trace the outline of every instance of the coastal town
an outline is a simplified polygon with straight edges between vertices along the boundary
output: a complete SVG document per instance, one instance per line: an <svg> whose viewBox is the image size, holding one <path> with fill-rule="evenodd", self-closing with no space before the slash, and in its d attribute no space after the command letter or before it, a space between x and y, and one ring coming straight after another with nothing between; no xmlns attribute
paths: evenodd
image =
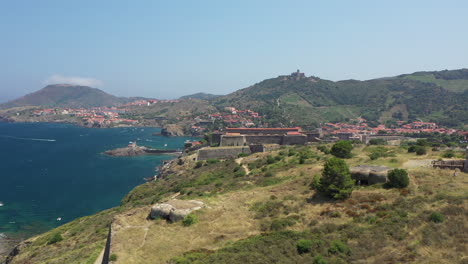
<svg viewBox="0 0 468 264"><path fill-rule="evenodd" d="M374 135L403 135L425 133L438 133L448 135L461 135L468 141L468 131L459 130L451 128L444 128L433 122L412 121L412 122L401 121L396 121L389 124L380 124L374 127L370 126L365 119L360 117L345 123L340 122L334 123L327 123L321 124L316 130L320 133L320 137L362 141L364 137ZM149 99L147 100L137 100L118 107L67 108L51 108L37 109L32 112L33 117L61 115L73 117L80 119L84 125L98 127L127 126L140 126L141 120L129 118L126 114L132 111L132 107L142 107L149 106L160 103L176 103L180 100L163 100ZM269 124L265 122L263 116L259 113L250 109L240 109L230 106L224 108L217 112L201 114L201 115L181 117L176 119L191 125L189 130L191 135L202 135L207 132L222 133L228 127L261 128L270 128ZM166 120L162 116L160 120ZM212 125L217 123L217 127Z"/></svg>

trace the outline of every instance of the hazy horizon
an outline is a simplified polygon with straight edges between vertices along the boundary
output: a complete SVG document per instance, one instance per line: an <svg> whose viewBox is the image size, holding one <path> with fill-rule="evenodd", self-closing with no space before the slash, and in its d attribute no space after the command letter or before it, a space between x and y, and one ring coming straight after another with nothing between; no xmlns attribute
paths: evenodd
<svg viewBox="0 0 468 264"><path fill-rule="evenodd" d="M241 1L222 3L216 1L173 3L157 1L141 1L136 4L123 1L104 2L82 1L74 3L49 0L29 3L26 9L22 2L5 2L0 13L0 31L5 41L0 43L3 60L0 64L0 102L5 102L38 90L51 83L71 83L87 85L117 96L139 96L166 99L201 92L216 94L226 94L266 79L290 73L299 68L304 73L335 81L349 79L364 80L415 72L466 68L468 37L463 34L468 21L468 3L463 1L394 1L387 3L378 3L368 0L353 2L329 1L325 3L265 1Z"/></svg>

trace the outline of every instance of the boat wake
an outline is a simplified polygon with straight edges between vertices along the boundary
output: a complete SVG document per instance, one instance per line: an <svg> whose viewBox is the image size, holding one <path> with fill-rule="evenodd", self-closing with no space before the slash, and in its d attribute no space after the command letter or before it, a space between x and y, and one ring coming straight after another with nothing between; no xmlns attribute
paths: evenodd
<svg viewBox="0 0 468 264"><path fill-rule="evenodd" d="M53 139L48 139L32 138L27 138L17 137L5 135L0 135L0 137L16 139L21 140L39 141L51 142L55 142L57 140Z"/></svg>

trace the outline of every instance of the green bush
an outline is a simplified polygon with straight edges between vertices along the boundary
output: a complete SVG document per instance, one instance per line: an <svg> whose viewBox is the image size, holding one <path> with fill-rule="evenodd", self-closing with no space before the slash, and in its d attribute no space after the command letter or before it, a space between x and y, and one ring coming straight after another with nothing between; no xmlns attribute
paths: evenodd
<svg viewBox="0 0 468 264"><path fill-rule="evenodd" d="M311 182L310 187L314 190L320 190L320 176L317 174L313 176L312 183Z"/></svg>
<svg viewBox="0 0 468 264"><path fill-rule="evenodd" d="M273 219L270 225L270 230L273 231L281 231L285 229L287 227L292 226L297 222L293 219L289 218L285 218L281 219Z"/></svg>
<svg viewBox="0 0 468 264"><path fill-rule="evenodd" d="M354 181L351 177L348 165L341 159L335 158L331 158L325 163L324 168L322 172L322 176L319 183L319 191L327 195L332 198L337 199L344 199L348 198L351 194L354 186Z"/></svg>
<svg viewBox="0 0 468 264"><path fill-rule="evenodd" d="M417 148L416 153L418 155L425 155L427 152L426 148L421 146L422 147Z"/></svg>
<svg viewBox="0 0 468 264"><path fill-rule="evenodd" d="M246 157L250 154L245 153L241 152L243 153L239 153L238 155L239 159L241 157Z"/></svg>
<svg viewBox="0 0 468 264"><path fill-rule="evenodd" d="M385 145L386 143L387 142L383 139L372 139L370 140L369 141L369 145Z"/></svg>
<svg viewBox="0 0 468 264"><path fill-rule="evenodd" d="M219 162L219 160L217 159L208 159L207 162L209 164L214 164Z"/></svg>
<svg viewBox="0 0 468 264"><path fill-rule="evenodd" d="M326 146L320 145L317 147L317 149L325 154L330 154L330 151Z"/></svg>
<svg viewBox="0 0 468 264"><path fill-rule="evenodd" d="M353 148L353 147L350 141L337 141L332 147L330 153L336 157L341 158L350 158L352 157L351 152Z"/></svg>
<svg viewBox="0 0 468 264"><path fill-rule="evenodd" d="M242 177L246 175L246 171L245 173L244 169L240 169L242 170L239 170L234 173L234 177Z"/></svg>
<svg viewBox="0 0 468 264"><path fill-rule="evenodd" d="M183 219L182 224L185 226L190 226L198 222L198 218L197 216L193 214L190 214L188 215Z"/></svg>
<svg viewBox="0 0 468 264"><path fill-rule="evenodd" d="M109 260L110 262L117 261L117 255L116 254L112 254L109 256Z"/></svg>
<svg viewBox="0 0 468 264"><path fill-rule="evenodd" d="M388 181L385 185L386 187L391 188L404 188L408 186L409 184L409 179L407 171L403 169L394 169L388 172Z"/></svg>
<svg viewBox="0 0 468 264"><path fill-rule="evenodd" d="M425 155L427 152L426 148L424 146L418 145L411 145L408 149L408 153L416 153L418 155Z"/></svg>
<svg viewBox="0 0 468 264"><path fill-rule="evenodd" d="M204 162L202 161L197 161L195 165L195 169L202 167Z"/></svg>
<svg viewBox="0 0 468 264"><path fill-rule="evenodd" d="M335 240L333 241L332 241L328 251L331 254L336 254L349 255L351 254L351 250L350 249L346 244L339 240Z"/></svg>
<svg viewBox="0 0 468 264"><path fill-rule="evenodd" d="M442 223L444 220L444 215L438 212L432 212L430 216L429 215L429 219L431 222L438 223Z"/></svg>
<svg viewBox="0 0 468 264"><path fill-rule="evenodd" d="M442 157L447 158L451 158L455 157L455 151L452 150L449 150L445 151L442 155Z"/></svg>
<svg viewBox="0 0 468 264"><path fill-rule="evenodd" d="M312 245L313 244L311 240L305 239L301 239L297 241L296 246L298 253L301 254L307 253L311 251Z"/></svg>
<svg viewBox="0 0 468 264"><path fill-rule="evenodd" d="M267 158L267 164L272 164L276 162L276 160L270 155L268 155Z"/></svg>
<svg viewBox="0 0 468 264"><path fill-rule="evenodd" d="M320 255L316 255L313 259L313 264L328 264L328 262Z"/></svg>
<svg viewBox="0 0 468 264"><path fill-rule="evenodd" d="M54 244L63 240L63 239L60 233L54 233L49 239L47 243L47 244L51 245L49 244Z"/></svg>

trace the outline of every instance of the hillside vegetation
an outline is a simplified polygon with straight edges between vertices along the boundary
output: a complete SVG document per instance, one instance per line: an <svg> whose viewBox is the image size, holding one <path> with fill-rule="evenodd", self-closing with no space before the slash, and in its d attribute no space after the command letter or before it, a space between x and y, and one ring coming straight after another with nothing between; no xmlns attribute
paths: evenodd
<svg viewBox="0 0 468 264"><path fill-rule="evenodd" d="M372 122L377 122L382 116L389 115L385 120L391 119L396 120L407 119L414 120L419 119L436 122L446 126L458 126L468 121L468 107L465 103L468 99L468 69L437 72L418 73L391 78L386 78L363 81L350 80L334 82L314 77L293 78L293 76L281 76L263 81L252 86L214 100L215 105L222 106L232 105L241 109L250 108L265 114L273 124L309 126L316 126L322 122L342 121L361 116Z"/></svg>
<svg viewBox="0 0 468 264"><path fill-rule="evenodd" d="M10 263L94 263L105 243L108 228L112 226L113 236L111 247L112 263L354 263L466 263L467 241L466 233L467 201L467 174L459 173L455 178L452 171L437 170L426 167L430 160L439 158L445 153L431 150L421 156L407 151L409 147L355 145L350 158L344 161L349 166L363 164L384 165L409 171L409 186L403 189L385 188L380 184L355 186L349 199L333 200L316 192L311 186L317 176L322 174L323 165L332 157L326 150L330 145L309 146L287 147L268 153L259 153L233 160L210 160L196 163L190 155L174 161L164 170L162 179L138 186L122 200L121 206L79 219L24 242ZM199 221L189 226L147 218L151 204L174 198L180 199L196 199L204 202L208 207L194 213ZM370 156L377 151L387 154L375 159Z"/></svg>

